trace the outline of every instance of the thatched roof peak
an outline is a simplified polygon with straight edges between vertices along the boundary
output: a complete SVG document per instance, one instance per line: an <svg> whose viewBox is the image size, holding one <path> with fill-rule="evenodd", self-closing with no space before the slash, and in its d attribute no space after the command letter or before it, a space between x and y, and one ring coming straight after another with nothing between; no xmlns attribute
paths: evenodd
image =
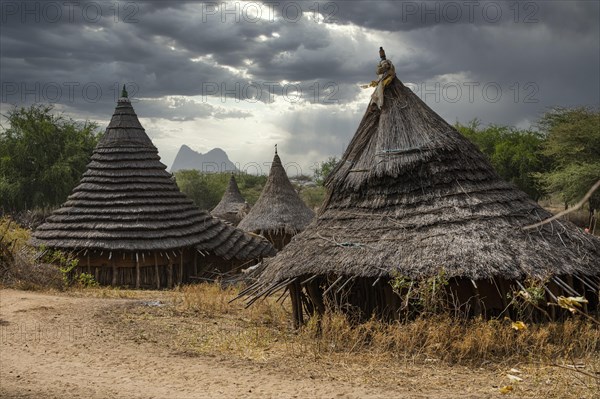
<svg viewBox="0 0 600 399"><path fill-rule="evenodd" d="M232 173L229 180L227 189L224 194L224 198L227 196L229 202L245 203L245 200L242 195L239 189L234 173Z"/></svg>
<svg viewBox="0 0 600 399"><path fill-rule="evenodd" d="M124 83L121 94L121 98L129 99L128 98L128 93L126 89L126 85Z"/></svg>
<svg viewBox="0 0 600 399"><path fill-rule="evenodd" d="M294 235L306 228L314 216L314 212L306 206L289 180L280 158L276 150L267 181L259 198L256 203L240 223L238 227L246 231L259 232L284 233Z"/></svg>
<svg viewBox="0 0 600 399"><path fill-rule="evenodd" d="M240 219L238 215L239 212L246 207L247 203L243 197L240 191L233 173L232 173L227 187L220 201L211 212L212 215L219 218L235 224L239 223Z"/></svg>
<svg viewBox="0 0 600 399"><path fill-rule="evenodd" d="M86 172L65 203L48 218L33 234L33 244L71 251L87 250L137 252L150 251L165 251L191 247L214 253L225 258L252 259L264 256L271 256L276 252L268 242L244 233L200 210L179 189L159 157L157 149L145 132L128 98L124 96L119 99L114 113L104 135L94 150Z"/></svg>
<svg viewBox="0 0 600 399"><path fill-rule="evenodd" d="M126 97L120 97L110 122L103 136L98 144L97 149L105 148L134 147L143 147L153 151L158 152L142 126L134 110L130 100Z"/></svg>
<svg viewBox="0 0 600 399"><path fill-rule="evenodd" d="M384 89L381 108L374 100L369 104L354 136L339 163L326 182L328 194L316 220L274 258L265 262L266 267L261 279L266 284L275 284L286 279L316 274L373 277L393 276L397 273L413 278L433 276L443 270L448 277L482 279L498 276L509 279L531 276L541 278L553 275L577 274L600 275L600 240L566 221L558 220L534 230L522 230L523 226L535 223L552 215L514 186L502 180L482 153L452 126L448 124L397 78L393 77Z"/></svg>

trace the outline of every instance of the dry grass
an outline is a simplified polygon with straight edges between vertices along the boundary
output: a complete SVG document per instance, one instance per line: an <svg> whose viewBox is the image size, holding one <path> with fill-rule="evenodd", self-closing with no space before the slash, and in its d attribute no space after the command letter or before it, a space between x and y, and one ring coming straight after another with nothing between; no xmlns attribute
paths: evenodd
<svg viewBox="0 0 600 399"><path fill-rule="evenodd" d="M327 314L319 323L313 318L299 332L291 328L289 304L266 299L245 310L243 301L229 302L239 291L234 286L222 290L216 283L181 287L173 291L154 292L146 291L146 297L159 298L164 306L132 306L117 316L136 341L150 341L170 347L173 353L188 356L216 356L224 359L235 358L307 376L318 376L343 381L358 381L379 386L397 385L405 373L447 373L445 378L451 379L454 374L487 373L494 376L490 384L492 391L498 393L503 386L511 386L517 396L560 398L570 397L594 398L600 390L600 330L588 321L575 318L566 321L527 326L525 330L513 330L510 320L490 321L478 319L463 322L444 316L428 317L401 324L389 324L373 320L353 327L343 315L336 313ZM508 374L516 375L524 380L520 382L510 381ZM94 296L104 290L86 290ZM445 380L430 383L448 384Z"/></svg>
<svg viewBox="0 0 600 399"><path fill-rule="evenodd" d="M365 323L353 326L342 313L328 313L319 321L314 317L300 331L291 332L289 323L290 313L287 302L282 305L271 299L260 301L246 310L243 301L228 302L236 296L239 290L233 286L222 290L217 284L201 284L182 287L172 292L170 300L175 311L183 315L199 315L209 319L227 319L242 323L245 329L258 329L269 328L274 331L268 335L290 338L288 344L299 344L314 356L336 353L369 353L405 360L422 361L434 359L452 364L480 365L489 362L509 364L517 361L538 361L551 362L558 359L578 358L600 353L600 329L590 321L574 317L563 322L554 322L528 325L526 329L515 330L508 318L501 320L459 320L443 315L423 317L406 323L388 323L373 319ZM235 341L237 332L228 337Z"/></svg>
<svg viewBox="0 0 600 399"><path fill-rule="evenodd" d="M319 326L314 318L300 331L293 330L288 300L281 304L272 299L259 301L246 310L243 301L228 302L240 291L237 287L222 288L215 284L201 284L162 291L129 290L110 288L70 289L60 294L81 297L128 299L113 302L90 316L97 325L112 331L119 340L160 346L175 356L212 358L216 361L266 372L315 379L316 384L332 381L354 383L386 389L402 389L408 385L415 386L415 395L423 385L435 397L461 396L470 397L501 397L500 389L509 385L513 390L506 397L565 398L597 398L600 391L600 331L588 322L574 318L563 323L529 324L525 330L515 331L508 320L492 321L479 320L461 321L442 316L421 318L404 324L388 324L373 320L353 327L341 313L326 314ZM510 381L509 373L524 381Z"/></svg>
<svg viewBox="0 0 600 399"><path fill-rule="evenodd" d="M68 295L78 297L105 298L112 299L147 299L150 295L154 298L161 300L169 300L172 296L172 291L150 291L130 289L123 289L119 287L102 286L92 287L73 286L65 293Z"/></svg>
<svg viewBox="0 0 600 399"><path fill-rule="evenodd" d="M30 237L30 230L22 227L9 217L5 216L0 218L0 286L12 287L23 290L62 289L63 283L63 276L57 267L44 263L40 263L38 259L40 255L37 250L28 245Z"/></svg>

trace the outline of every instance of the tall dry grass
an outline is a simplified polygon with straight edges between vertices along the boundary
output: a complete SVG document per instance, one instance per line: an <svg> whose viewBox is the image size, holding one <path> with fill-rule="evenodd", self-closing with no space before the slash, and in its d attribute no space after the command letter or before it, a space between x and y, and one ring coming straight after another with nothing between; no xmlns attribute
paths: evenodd
<svg viewBox="0 0 600 399"><path fill-rule="evenodd" d="M350 325L344 315L334 313L326 315L321 324L322 333L318 334L318 323L313 319L301 333L306 339L311 339L319 352L327 353L340 351L354 353L368 351L377 354L386 354L395 358L419 360L435 359L454 364L481 364L489 361L496 363L512 363L520 361L550 361L560 358L577 358L600 352L600 330L589 321L575 318L562 322L529 325L526 330L515 330L511 325L510 320L457 320L445 315L424 317L405 323L386 323L376 320L371 320L357 326Z"/></svg>
<svg viewBox="0 0 600 399"><path fill-rule="evenodd" d="M64 285L63 275L57 267L40 261L41 255L39 251L28 244L30 237L30 230L19 225L8 216L0 217L0 286L4 286L27 290L56 289L63 289Z"/></svg>
<svg viewBox="0 0 600 399"><path fill-rule="evenodd" d="M351 323L344 314L333 312L326 313L321 319L313 318L299 331L291 330L289 305L286 300L283 305L271 299L260 301L246 309L242 300L229 303L240 290L235 287L221 288L216 284L201 284L182 287L173 293L172 299L174 307L183 314L191 313L209 318L227 317L235 322L235 328L218 332L221 347L231 349L253 347L292 352L296 356L316 357L337 354L369 354L373 356L418 361L436 360L451 364L480 365L487 362L511 364L522 361L554 362L560 359L572 359L600 355L600 329L588 320L574 317L563 322L552 322L528 325L525 329L515 330L510 319L494 320L475 319L463 320L444 315L428 316L401 323L388 323L373 319L358 325Z"/></svg>

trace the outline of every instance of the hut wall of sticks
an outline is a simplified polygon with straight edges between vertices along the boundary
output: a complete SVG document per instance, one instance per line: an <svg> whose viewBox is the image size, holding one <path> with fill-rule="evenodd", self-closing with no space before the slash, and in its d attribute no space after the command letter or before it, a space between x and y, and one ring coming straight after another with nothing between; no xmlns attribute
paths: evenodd
<svg viewBox="0 0 600 399"><path fill-rule="evenodd" d="M114 114L103 136L94 151L86 172L63 206L54 212L33 232L32 241L34 245L73 253L79 260L76 271L91 273L100 284L141 287L168 287L193 280L203 265L202 258L217 257L225 264L229 262L258 261L265 257L274 255L276 251L267 240L245 233L200 210L179 189L159 157L158 152L141 125L124 89Z"/></svg>
<svg viewBox="0 0 600 399"><path fill-rule="evenodd" d="M306 206L291 183L283 166L276 148L268 179L259 198L256 203L238 225L240 229L263 236L271 242L277 250L280 250L290 242L293 236L306 228L314 217L314 212Z"/></svg>
<svg viewBox="0 0 600 399"><path fill-rule="evenodd" d="M572 312L598 316L600 288L600 239L561 219L528 228L553 216L513 185L502 180L479 150L431 109L396 77L394 66L381 50L381 61L377 67L378 80L371 83L375 91L355 134L341 160L326 181L327 197L315 220L275 257L264 262L264 269L257 282L243 292L249 303L284 290L292 299L294 323L300 326L306 315L321 314L329 307L337 308L363 319L375 314L380 317L398 319L442 307L458 315L492 317L507 315L535 320L560 318Z"/></svg>

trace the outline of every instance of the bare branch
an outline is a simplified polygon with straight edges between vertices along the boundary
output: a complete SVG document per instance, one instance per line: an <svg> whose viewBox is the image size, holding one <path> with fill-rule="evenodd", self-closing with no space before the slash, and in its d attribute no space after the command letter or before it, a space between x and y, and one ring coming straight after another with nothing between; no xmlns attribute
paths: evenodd
<svg viewBox="0 0 600 399"><path fill-rule="evenodd" d="M585 203L600 186L600 180L595 183L582 199L573 207L569 209L563 211L543 221L530 225L523 227L523 230L526 230L536 228L548 223L576 210L582 207Z"/></svg>

